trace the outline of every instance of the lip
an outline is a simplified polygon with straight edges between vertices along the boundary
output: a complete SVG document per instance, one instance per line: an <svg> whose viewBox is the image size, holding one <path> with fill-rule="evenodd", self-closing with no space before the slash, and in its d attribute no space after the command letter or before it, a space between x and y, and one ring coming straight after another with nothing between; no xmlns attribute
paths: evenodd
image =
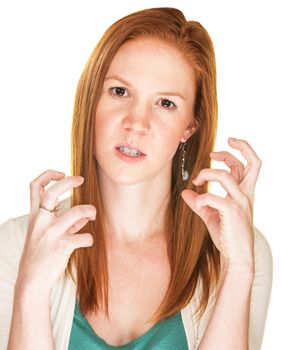
<svg viewBox="0 0 282 350"><path fill-rule="evenodd" d="M137 150L141 153L141 157L142 155L145 156L147 155L138 147L139 146L133 143L129 144L130 143L121 143L119 144L118 144L114 147L117 149L122 146L124 146L129 148L133 148Z"/></svg>

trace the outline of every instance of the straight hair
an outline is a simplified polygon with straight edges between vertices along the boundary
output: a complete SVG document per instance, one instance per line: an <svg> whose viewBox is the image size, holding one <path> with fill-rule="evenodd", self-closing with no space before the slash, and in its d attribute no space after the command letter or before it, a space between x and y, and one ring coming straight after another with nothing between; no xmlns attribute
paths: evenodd
<svg viewBox="0 0 282 350"><path fill-rule="evenodd" d="M202 193L208 190L207 184L198 188L193 185L192 181L201 169L210 167L210 152L214 149L217 125L217 113L216 70L214 50L209 34L199 22L187 20L179 9L162 7L142 10L123 17L108 28L93 51L83 71L77 87L74 106L71 140L72 175L82 175L85 180L83 185L74 189L71 198L71 206L83 204L93 204L97 211L96 220L88 222L79 232L89 232L93 235L94 243L92 247L76 249L71 256L65 273L75 280L82 313L95 312L102 309L109 318L108 299L108 276L106 247L104 237L105 227L103 206L98 177L98 165L95 156L95 115L104 80L113 58L121 46L128 41L150 38L158 39L175 48L182 54L194 71L196 82L196 95L194 105L194 118L199 127L186 143L186 166L190 175L188 181L183 181L181 171L181 149L177 150L173 158L172 170L171 193L166 215L168 231L166 236L167 250L171 272L170 282L165 296L152 318L156 322L176 313L188 305L195 293L197 286L201 284L201 296L197 311L199 318L203 314L211 293L218 283L220 267L219 253L212 240L202 219L191 210L181 197L181 192L187 188Z"/></svg>

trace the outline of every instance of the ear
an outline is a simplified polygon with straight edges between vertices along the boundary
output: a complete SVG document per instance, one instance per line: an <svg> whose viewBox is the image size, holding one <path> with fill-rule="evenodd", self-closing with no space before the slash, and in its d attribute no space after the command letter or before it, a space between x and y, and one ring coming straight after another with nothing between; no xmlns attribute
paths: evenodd
<svg viewBox="0 0 282 350"><path fill-rule="evenodd" d="M195 121L190 122L189 126L185 129L182 137L180 141L184 143L197 131L199 126L198 127L198 123L194 120Z"/></svg>

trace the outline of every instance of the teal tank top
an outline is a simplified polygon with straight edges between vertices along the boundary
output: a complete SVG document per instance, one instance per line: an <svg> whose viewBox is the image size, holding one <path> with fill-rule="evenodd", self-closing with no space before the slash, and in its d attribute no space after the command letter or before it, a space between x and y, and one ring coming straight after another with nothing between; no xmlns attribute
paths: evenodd
<svg viewBox="0 0 282 350"><path fill-rule="evenodd" d="M144 334L127 344L120 346L113 346L108 344L96 334L91 326L80 310L78 301L76 300L74 315L70 338L69 343L68 350L115 350L113 349L131 350L188 350L188 346L184 326L182 320L181 313L179 312L157 323Z"/></svg>

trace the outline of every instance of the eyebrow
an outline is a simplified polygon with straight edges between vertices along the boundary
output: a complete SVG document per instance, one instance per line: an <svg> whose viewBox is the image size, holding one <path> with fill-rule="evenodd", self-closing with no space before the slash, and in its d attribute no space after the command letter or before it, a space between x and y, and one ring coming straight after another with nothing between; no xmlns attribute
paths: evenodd
<svg viewBox="0 0 282 350"><path fill-rule="evenodd" d="M132 86L129 82L122 78L116 75L112 75L105 78L105 81L110 79L117 80L130 87L132 87ZM184 100L186 100L187 99L180 94L175 92L158 92L159 95L163 95L176 96L182 98Z"/></svg>

